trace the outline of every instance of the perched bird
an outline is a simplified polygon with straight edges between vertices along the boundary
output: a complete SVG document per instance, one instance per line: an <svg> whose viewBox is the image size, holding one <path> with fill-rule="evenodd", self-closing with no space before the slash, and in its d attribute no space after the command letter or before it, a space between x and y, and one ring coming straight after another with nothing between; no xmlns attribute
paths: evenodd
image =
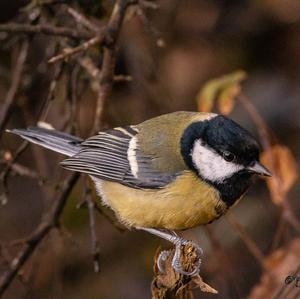
<svg viewBox="0 0 300 299"><path fill-rule="evenodd" d="M259 145L252 135L235 122L224 116L211 113L185 112L177 112L159 116L133 126L119 127L101 132L85 140L58 131L36 127L25 129L14 129L10 131L29 141L70 157L60 162L64 168L90 175L103 202L115 212L119 220L126 226L144 230L161 237L175 244L176 248L172 263L175 270L186 275L194 275L199 272L200 260L192 272L185 271L180 264L181 245L191 242L179 237L173 230L182 230L209 223L223 215L231 207L238 202L250 185L254 174L270 176L270 172L259 163ZM160 262L165 259L167 253L163 252L158 260L159 269L163 268ZM193 244L200 256L202 252L201 248Z"/></svg>

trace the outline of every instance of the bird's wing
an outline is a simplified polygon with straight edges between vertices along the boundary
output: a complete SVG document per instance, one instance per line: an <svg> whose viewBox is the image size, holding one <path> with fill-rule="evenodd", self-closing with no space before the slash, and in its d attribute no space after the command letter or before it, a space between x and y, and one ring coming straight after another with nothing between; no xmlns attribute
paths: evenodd
<svg viewBox="0 0 300 299"><path fill-rule="evenodd" d="M136 188L160 188L174 180L176 174L165 173L153 168L151 161L153 157L143 154L139 148L137 139L138 129L134 126L116 128L101 132L97 135L90 138L81 143L81 150L75 155L62 161L61 164L64 168L75 171L83 172L95 177L105 180L113 181Z"/></svg>

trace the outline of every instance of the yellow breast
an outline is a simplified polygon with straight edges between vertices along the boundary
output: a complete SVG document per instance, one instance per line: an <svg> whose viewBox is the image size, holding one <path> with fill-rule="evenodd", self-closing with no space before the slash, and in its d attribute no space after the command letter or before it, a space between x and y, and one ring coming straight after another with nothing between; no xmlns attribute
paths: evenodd
<svg viewBox="0 0 300 299"><path fill-rule="evenodd" d="M220 200L219 193L209 185L202 181L193 173L189 171L185 171L183 175L179 176L176 180L164 188L148 190L131 188L114 182L103 181L95 182L99 193L105 203L115 211L121 222L129 226L140 227L162 228L175 230L191 228L202 224L206 224L217 218L226 212L227 208L225 203Z"/></svg>

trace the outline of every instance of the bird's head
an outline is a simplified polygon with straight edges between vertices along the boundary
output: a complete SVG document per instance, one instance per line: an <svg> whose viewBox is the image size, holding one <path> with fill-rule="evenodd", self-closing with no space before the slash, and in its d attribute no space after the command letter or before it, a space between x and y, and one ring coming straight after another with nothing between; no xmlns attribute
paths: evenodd
<svg viewBox="0 0 300 299"><path fill-rule="evenodd" d="M204 121L198 121L191 124L186 128L181 139L181 152L186 164L200 176L204 180L220 189L228 187L235 188L235 183L238 184L244 182L245 187L251 177L255 174L266 176L272 175L259 161L259 146L256 140L250 133L235 122L221 115L216 115Z"/></svg>

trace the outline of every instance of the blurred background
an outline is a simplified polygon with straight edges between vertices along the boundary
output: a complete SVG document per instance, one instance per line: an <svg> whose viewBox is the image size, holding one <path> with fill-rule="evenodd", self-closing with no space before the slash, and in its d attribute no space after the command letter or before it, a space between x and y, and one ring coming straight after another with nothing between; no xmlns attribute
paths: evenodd
<svg viewBox="0 0 300 299"><path fill-rule="evenodd" d="M217 0L205 1L200 0L166 1L146 1L143 9L128 8L117 45L116 78L112 91L103 107L102 128L135 124L154 116L178 110L197 110L197 95L207 81L242 68L249 74L241 87L243 92L255 107L272 132L273 140L286 146L298 164L300 157L300 2L296 0L226 1ZM119 229L100 213L96 213L96 230L100 252L100 273L94 273L88 210L82 202L85 179L83 176L73 189L63 213L61 229L54 229L40 244L4 294L2 298L73 298L119 298L130 299L151 298L150 286L153 275L153 259L158 247L168 248L169 244L147 233ZM290 293L278 294L285 286L285 278L300 265L300 245L297 223L293 226L282 218L283 210L272 198L264 181L258 180L245 197L233 210L231 221L224 217L208 226L182 232L183 236L197 242L204 250L201 274L204 281L219 291L219 295L205 294L195 289L194 298L241 298L300 298L295 286L290 286ZM0 172L3 172L22 144L20 138L4 133L5 128L26 127L35 124L40 118L58 129L74 133L81 137L88 137L93 126L97 96L97 79L91 77L81 59L88 59L97 67L101 67L103 55L99 46L95 46L73 58L53 64L46 63L50 58L62 52L63 47L75 47L80 41L41 33L29 34L0 30L0 116L8 98L13 91L17 73L16 67L23 55L24 61L20 78L7 119L0 133ZM70 174L57 165L64 157L30 144L20 155L5 181L1 183L0 230L0 275L7 270L8 264L24 245L22 241L32 233L59 193L60 183ZM65 11L72 7L100 26L105 25L111 13L114 2L94 0L56 1L1 0L0 5L0 25L7 23L57 25L82 30L78 21ZM258 128L243 106L237 101L230 116L258 137ZM299 181L294 179L286 196L294 216L300 218ZM286 166L285 175L289 175L290 168ZM267 276L268 270L273 276Z"/></svg>

